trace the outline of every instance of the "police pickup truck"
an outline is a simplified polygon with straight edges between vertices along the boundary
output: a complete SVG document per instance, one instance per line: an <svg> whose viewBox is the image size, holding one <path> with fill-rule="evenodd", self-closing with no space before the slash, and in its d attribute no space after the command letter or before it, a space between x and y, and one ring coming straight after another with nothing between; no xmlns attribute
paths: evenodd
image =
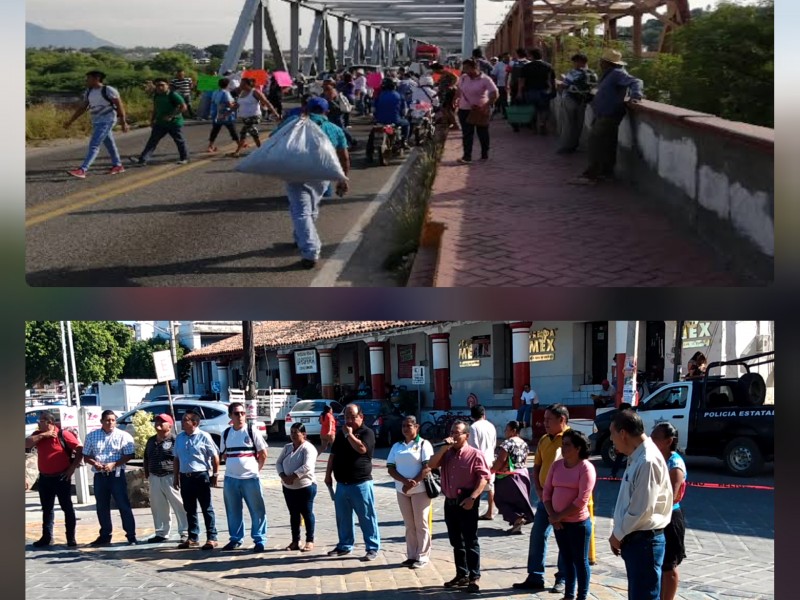
<svg viewBox="0 0 800 600"><path fill-rule="evenodd" d="M737 476L753 476L761 470L765 461L772 461L774 457L774 404L765 404L766 384L760 373L750 371L753 367L774 362L774 351L727 361L710 363L703 378L670 383L660 387L634 407L644 422L645 433L649 434L656 424L667 421L673 424L679 432L679 446L683 455L716 457L723 460L729 472ZM594 426L594 432L590 437L594 453L600 453L606 465L613 466L615 451L610 436L610 425L618 409L611 409L596 415ZM713 368L734 366L744 370L744 374L734 377L709 374Z"/></svg>

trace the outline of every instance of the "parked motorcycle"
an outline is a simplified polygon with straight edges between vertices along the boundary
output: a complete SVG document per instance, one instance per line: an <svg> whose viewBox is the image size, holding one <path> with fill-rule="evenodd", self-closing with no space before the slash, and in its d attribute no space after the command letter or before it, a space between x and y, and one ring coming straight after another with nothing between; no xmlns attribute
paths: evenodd
<svg viewBox="0 0 800 600"><path fill-rule="evenodd" d="M403 142L400 129L391 124L375 124L370 131L365 150L366 158L369 163L373 162L376 151L378 155L378 161L381 166L387 166L391 157L396 156L403 157Z"/></svg>
<svg viewBox="0 0 800 600"><path fill-rule="evenodd" d="M415 145L419 146L428 141L432 140L434 136L434 131L433 108L430 103L418 102L410 109L410 120L412 131L414 137Z"/></svg>

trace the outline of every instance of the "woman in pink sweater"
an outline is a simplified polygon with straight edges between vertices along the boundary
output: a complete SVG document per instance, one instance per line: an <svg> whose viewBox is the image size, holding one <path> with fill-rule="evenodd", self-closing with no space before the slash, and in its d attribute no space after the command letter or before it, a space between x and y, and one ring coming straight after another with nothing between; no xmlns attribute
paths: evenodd
<svg viewBox="0 0 800 600"><path fill-rule="evenodd" d="M565 568L565 593L564 600L587 600L590 575L590 567L588 557L592 527L588 505L596 480L595 468L589 461L589 442L587 437L581 432L570 429L563 433L561 450L562 458L554 462L550 469L544 486L543 501L549 517L549 521L553 526L557 543ZM575 593L577 579L577 598Z"/></svg>

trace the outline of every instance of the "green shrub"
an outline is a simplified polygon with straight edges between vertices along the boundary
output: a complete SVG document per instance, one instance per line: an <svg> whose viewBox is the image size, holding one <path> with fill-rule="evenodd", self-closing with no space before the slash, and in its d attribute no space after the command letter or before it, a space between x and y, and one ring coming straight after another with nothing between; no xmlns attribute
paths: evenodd
<svg viewBox="0 0 800 600"><path fill-rule="evenodd" d="M135 457L139 459L143 458L146 443L149 438L156 434L155 428L151 420L154 415L144 410L140 410L133 414L132 420L135 431L134 437L135 445Z"/></svg>

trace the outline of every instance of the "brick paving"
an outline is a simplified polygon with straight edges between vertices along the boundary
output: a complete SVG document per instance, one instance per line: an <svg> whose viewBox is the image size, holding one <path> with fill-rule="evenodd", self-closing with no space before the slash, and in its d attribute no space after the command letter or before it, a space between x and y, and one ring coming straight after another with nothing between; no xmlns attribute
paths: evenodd
<svg viewBox="0 0 800 600"><path fill-rule="evenodd" d="M458 165L462 149L460 133L451 131L447 139L431 195L427 226L444 230L439 241L438 261L433 279L425 271L413 270L409 286L432 285L439 287L508 286L574 287L689 286L735 286L747 283L726 267L725 260L632 188L618 181L587 188L568 184L585 169L587 157L585 152L565 156L556 154L556 137L535 135L527 129L515 134L498 116L492 121L490 161L481 162L476 138L472 165Z"/></svg>
<svg viewBox="0 0 800 600"><path fill-rule="evenodd" d="M370 599L381 593L391 597L464 597L462 592L445 590L440 586L455 574L439 499L435 501L433 560L428 568L414 571L396 566L405 558L405 535L392 483L385 471L385 459L375 458L376 495L383 547L376 562L366 563L358 561L365 551L358 531L354 553L340 558L328 558L323 554L336 544L333 504L322 485L315 504L317 520L316 550L308 554L282 551L290 540L288 518L273 461L279 452L277 443L272 444L269 464L262 473L269 518L267 552L259 555L250 554L251 540L245 539L243 550L231 553L176 550L173 543L130 547L119 544L103 550L69 549L62 545L41 552L26 546L27 598L126 598L287 598L309 600L347 593L348 600ZM686 541L688 558L681 567L680 600L774 600L774 494L770 491L691 488L684 501L688 527ZM480 598L559 600L551 593L517 593L510 584L524 579L530 526L520 536L508 536L504 531L508 526L497 517L493 522L481 522L482 572ZM609 553L607 541L618 484L600 479L596 488L597 560L592 573L590 598L594 600L620 600L626 598L626 582L623 562ZM87 543L98 535L93 505L80 508L77 535L79 543ZM26 536L29 542L39 537L41 517L36 494L26 496ZM228 541L221 489L212 492L221 544ZM149 509L135 511L140 540L154 534ZM552 537L547 556L547 579L552 582L557 544ZM56 513L56 541L63 544L63 519ZM116 539L123 539L118 514L113 513ZM324 470L324 461L318 461L318 474ZM609 471L597 463L600 476ZM388 450L382 449L377 456L386 457Z"/></svg>

